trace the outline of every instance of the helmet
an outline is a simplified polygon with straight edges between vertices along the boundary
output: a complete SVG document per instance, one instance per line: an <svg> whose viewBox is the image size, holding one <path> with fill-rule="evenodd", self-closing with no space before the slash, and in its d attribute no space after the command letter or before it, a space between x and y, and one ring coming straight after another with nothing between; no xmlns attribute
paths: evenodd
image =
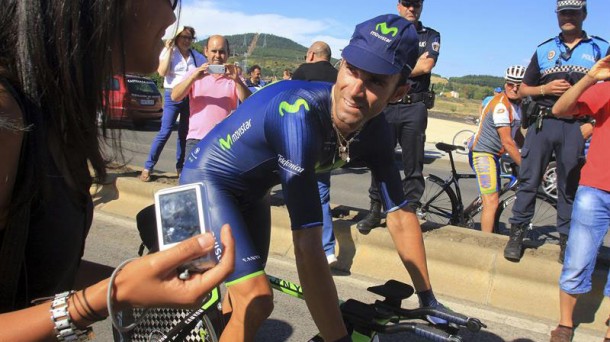
<svg viewBox="0 0 610 342"><path fill-rule="evenodd" d="M505 75L505 79L507 82L520 83L521 83L525 72L525 67L524 67L520 65L513 65L515 66L510 66L506 71Z"/></svg>

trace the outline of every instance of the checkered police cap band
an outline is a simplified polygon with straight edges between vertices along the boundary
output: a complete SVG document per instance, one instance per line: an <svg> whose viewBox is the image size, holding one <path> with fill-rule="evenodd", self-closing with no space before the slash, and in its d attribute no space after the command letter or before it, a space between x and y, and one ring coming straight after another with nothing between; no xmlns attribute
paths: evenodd
<svg viewBox="0 0 610 342"><path fill-rule="evenodd" d="M564 10L580 10L586 8L586 1L584 0L558 0L557 3L557 12Z"/></svg>

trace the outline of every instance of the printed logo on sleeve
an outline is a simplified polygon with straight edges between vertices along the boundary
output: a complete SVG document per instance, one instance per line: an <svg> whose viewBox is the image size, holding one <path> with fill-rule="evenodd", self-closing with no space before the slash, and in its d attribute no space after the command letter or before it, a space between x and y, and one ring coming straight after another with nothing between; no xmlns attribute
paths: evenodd
<svg viewBox="0 0 610 342"><path fill-rule="evenodd" d="M286 101L282 101L279 106L279 110L280 116L284 116L286 114L284 113L289 113L293 114L299 112L302 106L303 107L305 108L306 112L310 110L309 106L306 100L299 98L292 104Z"/></svg>

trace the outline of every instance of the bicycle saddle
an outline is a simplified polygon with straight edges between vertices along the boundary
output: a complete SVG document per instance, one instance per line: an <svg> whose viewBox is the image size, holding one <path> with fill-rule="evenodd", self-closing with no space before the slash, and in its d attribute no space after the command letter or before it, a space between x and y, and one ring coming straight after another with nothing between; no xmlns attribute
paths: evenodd
<svg viewBox="0 0 610 342"><path fill-rule="evenodd" d="M436 148L442 151L447 152L458 150L464 151L466 148L462 146L448 144L440 142L435 144Z"/></svg>
<svg viewBox="0 0 610 342"><path fill-rule="evenodd" d="M388 280L385 284L381 285L374 286L367 288L368 291L381 296L392 302L396 302L400 303L404 299L409 298L415 291L413 287L409 285L396 280Z"/></svg>

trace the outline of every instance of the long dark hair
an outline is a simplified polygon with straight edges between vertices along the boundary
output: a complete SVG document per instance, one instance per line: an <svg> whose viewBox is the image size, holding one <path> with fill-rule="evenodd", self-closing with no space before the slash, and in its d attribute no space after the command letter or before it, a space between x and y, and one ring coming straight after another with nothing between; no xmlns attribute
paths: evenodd
<svg viewBox="0 0 610 342"><path fill-rule="evenodd" d="M111 153L120 153L120 139L103 139L109 136L105 128L99 135L95 114L103 110L104 85L114 73L122 73L124 70L113 70L112 57L112 48L123 48L116 45L122 29L123 14L126 9L123 1L108 0L104 1L86 0L77 1L65 0L5 0L8 4L0 14L0 61L5 69L0 75L7 79L20 95L25 119L32 127L30 137L36 146L50 146L51 156L45 155L46 149L37 148L33 150L38 173L47 171L47 162L52 159L68 182L79 192L87 191L91 181L99 181L105 178L107 158L101 148L102 140L112 145ZM93 171L92 179L87 162ZM41 181L46 177L37 177Z"/></svg>

